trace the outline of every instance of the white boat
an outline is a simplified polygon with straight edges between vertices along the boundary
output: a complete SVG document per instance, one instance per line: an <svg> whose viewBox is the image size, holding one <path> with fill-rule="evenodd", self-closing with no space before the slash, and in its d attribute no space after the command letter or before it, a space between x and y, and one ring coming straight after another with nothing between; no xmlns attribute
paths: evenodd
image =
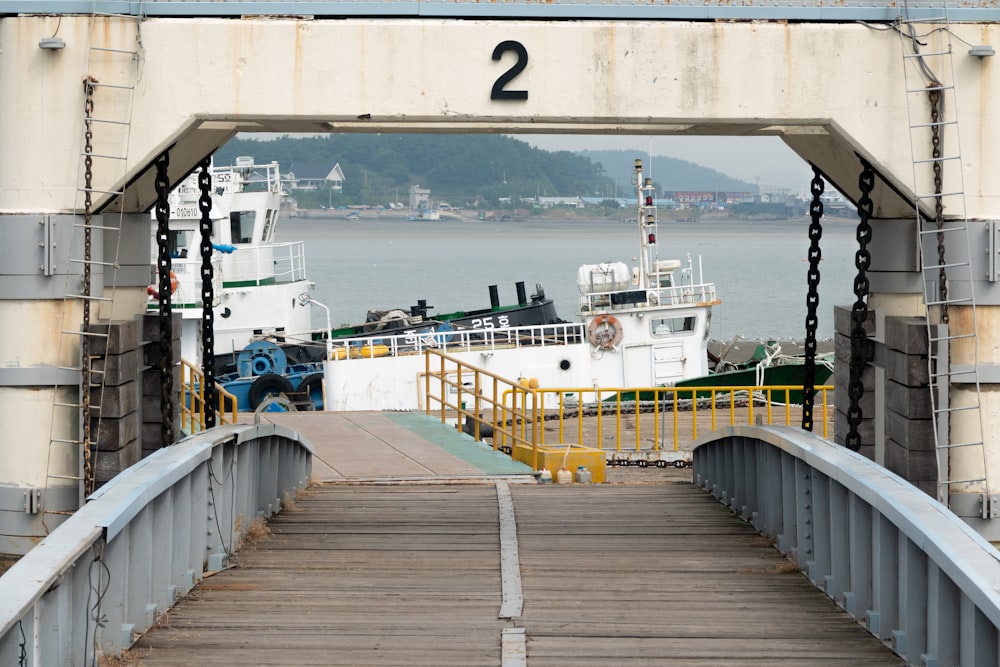
<svg viewBox="0 0 1000 667"><path fill-rule="evenodd" d="M676 259L660 260L656 210L651 179L643 177L642 160L636 160L634 175L637 201L636 233L639 246L638 265L630 267L624 262L587 263L579 268L576 279L580 294L577 322L526 327L421 333L414 329L391 336L370 335L336 340L333 358L325 363L327 410L403 410L420 408L418 378L426 369L422 349L432 347L452 354L465 362L510 379L535 378L541 387L644 387L670 385L681 380L709 374L707 349L711 307L719 303L713 283L705 283L689 255L685 264Z"/></svg>
<svg viewBox="0 0 1000 667"><path fill-rule="evenodd" d="M240 157L235 166L211 168L213 234L214 348L216 355L232 354L261 338L281 339L285 333L306 332L312 329L309 301L298 298L315 287L306 277L304 242L273 242L283 195L278 164L255 165L251 157ZM171 299L172 310L182 314L181 353L186 360L200 364L202 345L201 243L198 176L195 172L170 193L169 239L174 288ZM147 310L156 311L159 307L156 291L155 265ZM152 257L157 257L156 222L153 218Z"/></svg>

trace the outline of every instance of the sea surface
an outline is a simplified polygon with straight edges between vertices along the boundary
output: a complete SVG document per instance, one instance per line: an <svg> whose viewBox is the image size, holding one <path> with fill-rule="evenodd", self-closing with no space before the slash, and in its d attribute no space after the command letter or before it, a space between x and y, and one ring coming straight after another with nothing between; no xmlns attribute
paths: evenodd
<svg viewBox="0 0 1000 667"><path fill-rule="evenodd" d="M410 221L373 215L355 220L339 218L283 218L275 240L305 242L308 278L317 285L313 297L330 309L333 326L362 323L368 309L408 308L424 298L434 314L489 307L489 285L498 285L502 305L516 303L515 282L524 281L529 298L540 284L562 318L575 321L578 295L576 274L580 265L621 260L631 267L638 252L639 237L635 221L571 221L536 219L514 222L486 222L475 220ZM801 340L805 335L808 220L768 221L711 219L694 222L659 222L659 259L679 259L685 267L690 254L697 280L700 271L705 282L714 282L722 304L713 308L710 335L714 340L729 340L737 336L749 339ZM856 221L829 217L823 230L818 338L833 337L833 306L852 304ZM326 318L321 308L313 308L314 326L323 327Z"/></svg>

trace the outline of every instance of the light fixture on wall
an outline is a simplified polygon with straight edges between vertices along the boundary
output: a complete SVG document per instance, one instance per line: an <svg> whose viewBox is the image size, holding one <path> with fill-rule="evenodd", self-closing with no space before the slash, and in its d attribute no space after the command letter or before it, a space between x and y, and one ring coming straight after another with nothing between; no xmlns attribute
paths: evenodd
<svg viewBox="0 0 1000 667"><path fill-rule="evenodd" d="M969 48L969 55L979 57L981 58L995 56L995 49L990 45L974 45Z"/></svg>
<svg viewBox="0 0 1000 667"><path fill-rule="evenodd" d="M40 40L38 45L40 49L47 50L60 50L65 48L65 43L63 39L58 37L45 37Z"/></svg>

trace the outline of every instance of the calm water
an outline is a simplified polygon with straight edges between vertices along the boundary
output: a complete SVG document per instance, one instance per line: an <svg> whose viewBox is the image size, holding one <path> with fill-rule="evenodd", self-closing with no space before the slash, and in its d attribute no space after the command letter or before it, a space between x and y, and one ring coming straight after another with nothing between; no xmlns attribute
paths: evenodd
<svg viewBox="0 0 1000 667"><path fill-rule="evenodd" d="M575 321L577 268L582 264L621 260L632 266L638 247L634 222L573 222L542 220L524 222L436 221L414 222L398 219L283 219L277 240L305 240L308 275L316 284L315 298L329 307L334 325L363 322L368 308L408 307L424 298L438 313L489 307L488 285L498 284L502 304L516 303L515 282L524 280L529 297L540 283L564 319ZM694 223L663 222L659 223L660 259L680 259L685 266L690 253L698 276L699 257L705 281L715 283L722 304L713 309L711 338L724 341L738 335L750 338L804 338L808 220L796 221L770 222L711 220ZM853 303L855 221L831 218L823 225L819 336L826 339L833 336L832 307ZM321 308L313 310L316 327L324 325Z"/></svg>

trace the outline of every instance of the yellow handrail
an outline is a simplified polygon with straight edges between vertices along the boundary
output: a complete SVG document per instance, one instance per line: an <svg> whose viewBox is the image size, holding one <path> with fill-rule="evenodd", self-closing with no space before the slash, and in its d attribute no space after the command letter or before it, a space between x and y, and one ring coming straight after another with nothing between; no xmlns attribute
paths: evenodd
<svg viewBox="0 0 1000 667"><path fill-rule="evenodd" d="M182 374L180 392L181 420L181 429L188 433L199 432L205 430L205 412L206 408L204 375L201 369L183 359L180 361ZM216 384L217 407L215 407L218 425L237 422L237 397Z"/></svg>
<svg viewBox="0 0 1000 667"><path fill-rule="evenodd" d="M575 431L576 444L609 451L622 452L625 433L630 433L635 452L643 449L643 434L651 434L651 450L664 450L663 436L668 432L673 451L679 451L681 444L689 445L698 438L699 427L711 431L723 425L754 424L759 416L763 423L791 425L799 410L790 402L803 387L794 385L766 386L611 388L580 387L574 388L537 388L524 381L511 380L471 365L440 351L429 349L425 351L424 408L428 415L436 412L444 423L449 415L456 416L455 428L462 431L464 420L469 419L474 439L480 440L485 426L491 428L493 448L508 451L519 445L532 447L536 470L538 446L545 445L545 431L541 426L547 421L556 421L559 444L565 444L568 433ZM823 437L829 437L832 418L832 385L816 386L815 425L821 425ZM605 416L614 416L613 443L604 443ZM584 430L586 412L595 417L596 427ZM491 411L488 420L480 415L485 408ZM631 422L624 428L625 418Z"/></svg>

